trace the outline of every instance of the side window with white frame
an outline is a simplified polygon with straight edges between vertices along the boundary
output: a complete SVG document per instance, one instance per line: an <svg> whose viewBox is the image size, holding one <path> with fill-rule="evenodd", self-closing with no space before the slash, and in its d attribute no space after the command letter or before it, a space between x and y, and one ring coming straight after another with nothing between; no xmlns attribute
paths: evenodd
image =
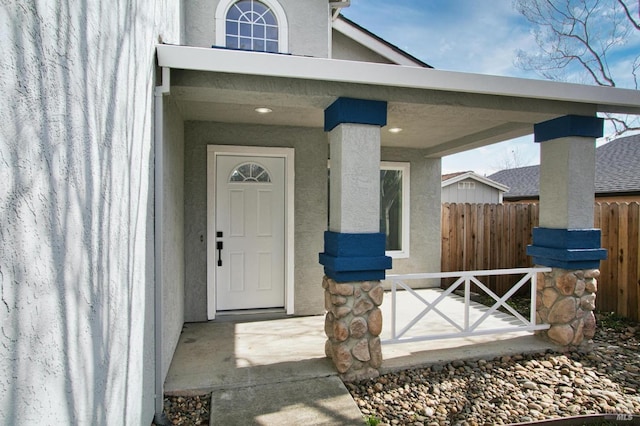
<svg viewBox="0 0 640 426"><path fill-rule="evenodd" d="M216 45L234 49L271 52L287 53L288 33L286 15L277 0L221 0L216 10L215 21Z"/></svg>
<svg viewBox="0 0 640 426"><path fill-rule="evenodd" d="M409 201L410 181L410 163L398 162L386 162L381 162L380 183L380 231L386 234L386 255L396 258L404 258L409 257L410 235L410 205Z"/></svg>

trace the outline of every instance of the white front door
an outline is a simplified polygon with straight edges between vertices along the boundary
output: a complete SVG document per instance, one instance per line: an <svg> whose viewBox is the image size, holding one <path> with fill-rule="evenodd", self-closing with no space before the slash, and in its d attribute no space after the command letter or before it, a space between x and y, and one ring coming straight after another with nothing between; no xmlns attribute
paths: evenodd
<svg viewBox="0 0 640 426"><path fill-rule="evenodd" d="M216 155L215 214L215 264L207 266L215 269L215 299L216 311L285 307L285 158L235 155Z"/></svg>

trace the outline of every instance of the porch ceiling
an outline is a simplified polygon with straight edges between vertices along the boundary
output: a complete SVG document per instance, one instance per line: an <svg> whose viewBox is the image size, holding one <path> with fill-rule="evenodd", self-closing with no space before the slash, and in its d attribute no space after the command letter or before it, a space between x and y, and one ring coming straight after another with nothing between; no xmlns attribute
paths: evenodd
<svg viewBox="0 0 640 426"><path fill-rule="evenodd" d="M456 73L421 68L213 49L160 45L158 49L159 66L171 68L171 97L177 102L185 120L200 120L221 122L312 127L323 127L323 112L338 96L388 101L388 125L382 133L382 145L422 149L427 156L438 157L532 133L534 124L567 114L593 115L597 112L616 112L640 114L640 92L636 91L501 77ZM257 107L272 108L273 113L261 115L253 110ZM395 135L385 130L392 127L401 127L403 131Z"/></svg>

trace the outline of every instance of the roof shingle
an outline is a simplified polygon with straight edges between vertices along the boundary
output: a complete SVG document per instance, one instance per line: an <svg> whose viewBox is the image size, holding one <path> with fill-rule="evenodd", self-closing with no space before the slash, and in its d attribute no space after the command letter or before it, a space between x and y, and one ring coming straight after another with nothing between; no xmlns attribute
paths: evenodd
<svg viewBox="0 0 640 426"><path fill-rule="evenodd" d="M595 184L596 194L625 193L640 192L640 134L619 138L601 146L596 149L596 173ZM488 176L493 180L509 187L509 191L504 194L504 199L515 198L524 198L537 197L539 193L539 182L540 166L532 166L503 170Z"/></svg>

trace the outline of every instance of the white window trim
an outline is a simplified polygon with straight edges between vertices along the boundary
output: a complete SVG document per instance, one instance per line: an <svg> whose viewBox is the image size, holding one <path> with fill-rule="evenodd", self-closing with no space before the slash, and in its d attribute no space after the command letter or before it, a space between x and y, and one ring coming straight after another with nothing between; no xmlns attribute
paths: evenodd
<svg viewBox="0 0 640 426"><path fill-rule="evenodd" d="M295 231L294 220L295 190L294 186L295 178L295 148L280 148L245 146L207 145L207 308L209 321L216 318L216 302L215 297L216 281L215 268L217 252L215 248L216 241L215 214L215 197L209 194L215 194L216 182L216 156L221 155L230 155L254 157L277 157L285 159L285 302L285 308L287 315L293 315L295 311L294 283L295 255L294 250L295 242L294 237Z"/></svg>
<svg viewBox="0 0 640 426"><path fill-rule="evenodd" d="M258 0L266 5L274 14L278 23L278 48L279 53L289 53L288 48L288 26L285 12L281 5L275 0ZM226 47L226 18L228 10L239 0L221 0L218 4L215 13L215 46Z"/></svg>
<svg viewBox="0 0 640 426"><path fill-rule="evenodd" d="M385 251L386 255L393 258L410 258L410 213L411 209L410 202L410 162L397 162L381 161L380 170L398 170L402 172L402 249Z"/></svg>

